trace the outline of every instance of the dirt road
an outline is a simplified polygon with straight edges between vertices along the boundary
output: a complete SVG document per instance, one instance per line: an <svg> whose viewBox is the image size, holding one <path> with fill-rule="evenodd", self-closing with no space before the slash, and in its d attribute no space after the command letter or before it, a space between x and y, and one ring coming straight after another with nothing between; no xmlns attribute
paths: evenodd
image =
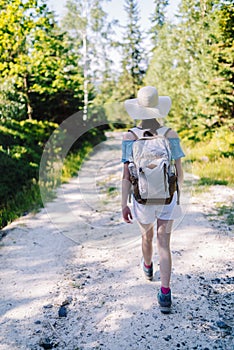
<svg viewBox="0 0 234 350"><path fill-rule="evenodd" d="M223 186L211 187L210 192L194 196L192 177L187 176L182 198L183 218L175 222L172 240L173 271L172 276L173 309L171 315L161 315L155 298L160 285L156 249L154 255L155 274L152 283L145 280L140 267L141 253L141 241L136 221L131 226L122 222L120 210L120 185L121 181L120 146L121 142L119 134L112 134L107 141L96 147L92 154L84 163L78 177L59 188L56 199L35 215L30 214L14 222L1 232L7 235L2 239L0 252L1 264L1 317L0 350L30 350L49 349L68 350L89 349L124 350L203 349L233 349L233 300L233 249L233 227L228 227L213 211L216 202L225 202L233 200L234 191Z"/></svg>

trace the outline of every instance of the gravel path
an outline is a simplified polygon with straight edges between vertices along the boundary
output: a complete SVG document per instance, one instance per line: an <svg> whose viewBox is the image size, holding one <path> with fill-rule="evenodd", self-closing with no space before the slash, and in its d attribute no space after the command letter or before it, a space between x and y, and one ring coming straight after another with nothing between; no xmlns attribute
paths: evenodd
<svg viewBox="0 0 234 350"><path fill-rule="evenodd" d="M160 285L156 249L154 253L155 274L152 283L145 280L140 267L141 253L141 240L136 222L129 226L122 222L119 206L121 177L120 150L121 137L118 133L110 135L107 141L96 147L94 151L84 163L78 177L59 188L56 199L35 215L31 214L21 218L2 230L3 237L0 248L1 268L1 318L0 350L36 350L43 349L74 350L89 349L124 350L203 349L233 349L233 301L233 280L233 228L224 223L215 210L216 203L230 203L234 197L234 191L224 186L212 186L208 193L193 195L193 177L186 176L182 204L184 212L183 219L175 222L172 240L173 271L172 276L173 307L171 315L162 315L158 309L156 298L157 291Z"/></svg>

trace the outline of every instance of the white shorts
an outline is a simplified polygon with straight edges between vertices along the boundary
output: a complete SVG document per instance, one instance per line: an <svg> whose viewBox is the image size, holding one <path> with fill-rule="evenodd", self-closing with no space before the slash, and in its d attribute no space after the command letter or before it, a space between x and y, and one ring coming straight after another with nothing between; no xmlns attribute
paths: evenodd
<svg viewBox="0 0 234 350"><path fill-rule="evenodd" d="M143 224L147 224L154 223L156 219L167 220L172 220L177 219L182 216L182 211L181 206L177 204L177 192L175 192L171 203L167 205L145 205L139 204L133 197L133 211L134 215L138 222L142 223Z"/></svg>

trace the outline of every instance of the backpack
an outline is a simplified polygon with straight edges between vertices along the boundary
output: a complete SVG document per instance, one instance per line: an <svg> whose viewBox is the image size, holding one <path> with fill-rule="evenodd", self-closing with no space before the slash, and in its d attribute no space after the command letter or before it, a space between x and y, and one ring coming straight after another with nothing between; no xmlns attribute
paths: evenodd
<svg viewBox="0 0 234 350"><path fill-rule="evenodd" d="M130 180L133 186L133 194L136 201L141 204L160 204L158 205L166 204L170 204L172 200L174 192L178 190L176 170L174 165L172 163L172 158L169 143L166 137L166 135L170 128L162 127L156 130L156 134L152 134L148 129L141 129L137 127L128 130L133 133L136 139L133 144L133 148L132 159L129 160L129 164ZM179 203L179 194L176 202Z"/></svg>

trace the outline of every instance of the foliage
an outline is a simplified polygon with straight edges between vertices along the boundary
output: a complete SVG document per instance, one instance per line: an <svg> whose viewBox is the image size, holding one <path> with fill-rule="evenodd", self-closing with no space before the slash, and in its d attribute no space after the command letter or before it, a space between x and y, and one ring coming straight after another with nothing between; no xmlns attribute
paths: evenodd
<svg viewBox="0 0 234 350"><path fill-rule="evenodd" d="M76 176L79 169L86 156L91 152L94 146L95 146L106 139L106 138L104 134L100 128L93 128L80 137L78 143L76 143L76 147L73 147L70 151L65 159L63 166L62 173L62 182L67 182L71 177Z"/></svg>
<svg viewBox="0 0 234 350"><path fill-rule="evenodd" d="M225 205L221 205L223 206L218 207L217 212L218 210L218 215L224 217L224 219L227 223L229 225L234 225L234 205L229 206Z"/></svg>
<svg viewBox="0 0 234 350"><path fill-rule="evenodd" d="M12 120L0 126L0 138L1 142L0 159L1 185L0 183L0 202L2 206L5 201L14 197L17 191L21 191L28 183L38 178L38 171L40 160L44 145L52 131L55 129L56 125L48 122L39 122L30 120L18 121Z"/></svg>
<svg viewBox="0 0 234 350"><path fill-rule="evenodd" d="M14 85L14 79L8 78L4 78L6 79L0 79L0 120L2 121L6 119L14 119L15 117L19 120L24 119L27 114L27 112L24 97L22 92L17 90Z"/></svg>
<svg viewBox="0 0 234 350"><path fill-rule="evenodd" d="M225 124L231 126L231 120L233 116L233 51L233 7L229 1L214 1L206 0L199 3L195 0L183 0L180 6L178 24L164 23L158 33L158 43L156 47L145 78L145 83L158 86L160 94L169 94L172 98L173 104L169 119L170 124L178 130L183 138L197 141L201 141L205 138L210 138L215 130Z"/></svg>
<svg viewBox="0 0 234 350"><path fill-rule="evenodd" d="M53 13L49 11L45 2L40 3L36 0L14 0L10 2L6 0L0 0L0 7L0 77L1 82L7 79L10 83L8 97L10 102L19 99L25 113L14 114L18 120L30 118L38 118L36 119L48 118L60 121L52 112L51 104L58 105L57 113L61 113L63 117L69 115L72 109L77 109L77 106L82 98L81 83L82 85L82 73L77 64L78 56L73 53L67 43L65 34L61 33L55 22ZM68 104L72 106L66 112ZM8 111L3 111L5 117ZM3 96L0 101L7 97Z"/></svg>
<svg viewBox="0 0 234 350"><path fill-rule="evenodd" d="M23 187L21 191L16 192L13 198L7 200L4 205L0 205L0 229L19 217L26 214L30 211L34 211L39 209L43 205L40 193L40 189L37 183L32 182Z"/></svg>
<svg viewBox="0 0 234 350"><path fill-rule="evenodd" d="M212 138L203 142L200 142L198 148L196 143L192 142L188 142L186 143L190 149L190 156L191 160L200 159L205 156L209 157L209 160L214 160L220 157L226 157L233 156L234 152L234 133L230 131L228 127L224 125L224 127L217 129L214 133Z"/></svg>
<svg viewBox="0 0 234 350"><path fill-rule="evenodd" d="M155 7L154 12L151 16L150 18L151 20L151 27L149 32L151 35L151 40L153 44L154 47L156 47L158 42L158 33L163 27L166 21L165 13L166 9L169 4L169 1L167 0L155 0L154 3L155 3Z"/></svg>
<svg viewBox="0 0 234 350"><path fill-rule="evenodd" d="M213 62L213 78L209 87L211 92L209 96L211 106L215 108L216 116L214 123L218 126L228 122L232 125L232 120L234 116L234 98L233 94L234 72L234 63L233 59L234 53L234 43L233 39L234 31L234 10L233 3L229 1L223 1L219 7L215 8L212 18L213 26L211 26L211 35L212 39L211 48L211 58Z"/></svg>
<svg viewBox="0 0 234 350"><path fill-rule="evenodd" d="M0 93L0 116L1 120L0 133L0 169L1 173L0 194L0 210L1 216L0 223L1 227L24 212L36 206L41 204L38 182L41 157L45 145L51 134L56 134L53 152L58 155L63 143L64 134L57 131L58 124L50 122L55 120L60 122L83 106L83 72L79 62L80 58L79 53L74 51L74 46L69 41L66 33L62 33L55 21L53 13L49 11L45 1L40 2L36 0L14 0L10 2L6 0L0 0L0 80L1 84ZM89 131L73 145L69 153L64 169L64 176L72 175L79 166L87 150L104 138L103 130L98 128Z"/></svg>
<svg viewBox="0 0 234 350"><path fill-rule="evenodd" d="M234 178L233 173L229 169L234 167L234 162L233 158L228 159L223 157L216 160L212 161L206 163L205 161L197 161L193 162L192 167L192 172L200 177L200 179L198 183L200 185L228 185L233 186L234 184Z"/></svg>
<svg viewBox="0 0 234 350"><path fill-rule="evenodd" d="M111 0L89 0L85 1L77 0L68 0L66 3L66 7L67 11L62 21L62 26L68 33L68 39L72 44L74 51L78 53L81 58L81 62L87 79L95 86L100 84L110 73L112 62L109 53L111 45L112 28L113 23L109 22L107 14L103 9L103 3ZM89 84L89 89L92 87Z"/></svg>
<svg viewBox="0 0 234 350"><path fill-rule="evenodd" d="M50 134L57 125L49 122L39 122L31 120L26 120L20 121L10 120L0 126L0 139L1 143L0 154L0 170L1 174L0 193L0 227L2 227L12 220L26 211L35 207L41 202L39 190L37 182L40 159L43 150L43 146L47 140Z"/></svg>
<svg viewBox="0 0 234 350"><path fill-rule="evenodd" d="M1 174L0 193L0 227L2 227L12 220L27 211L40 206L41 204L38 181L39 177L39 168L42 154L44 147L52 132L56 132L58 125L50 122L45 122L32 120L16 121L13 120L0 127L0 139L2 145L0 151L0 170ZM67 180L69 176L73 176L79 168L82 161L89 150L95 145L104 139L104 135L102 131L98 129L92 129L82 136L78 143L77 142L67 156L63 169L63 181ZM63 134L59 133L53 146L53 152L58 155L63 144ZM50 191L46 194L49 200L54 192Z"/></svg>
<svg viewBox="0 0 234 350"><path fill-rule="evenodd" d="M73 152L68 155L65 160L64 163L62 171L62 182L64 182L64 183L70 180L71 177L77 176L77 173L85 156L92 150L92 148L90 144L85 144L80 151L76 152Z"/></svg>
<svg viewBox="0 0 234 350"><path fill-rule="evenodd" d="M61 30L56 22L53 14L48 8L45 0L0 0L0 168L1 172L0 195L1 226L40 203L38 181L38 171L43 148L50 135L62 121L72 114L83 108L85 101L89 100L89 112L87 122L99 123L100 127L89 131L73 145L66 159L63 171L63 181L76 172L84 156L96 142L103 140L105 124L110 123L112 128L133 123L127 115L121 102L128 98L135 97L139 88L144 84L157 86L160 95L170 95L174 103L167 122L178 131L188 149L187 161L192 163L193 173L200 175L200 183L206 184L217 183L234 184L233 174L233 104L234 100L233 89L234 76L233 63L233 38L234 16L232 0L181 0L178 17L176 23L171 23L166 20L165 11L168 5L168 0L155 0L155 8L150 19L151 23L150 36L154 48L146 75L147 61L145 57L151 53L145 53L143 46L143 34L137 0L125 0L124 4L127 20L123 36L117 44L113 39L113 25L117 25L116 21L110 23L102 6L107 0L67 0L67 11ZM113 70L113 64L110 53L114 46L121 50L121 70L117 75ZM62 136L58 133L56 141L58 144L55 153L61 148Z"/></svg>
<svg viewBox="0 0 234 350"><path fill-rule="evenodd" d="M234 134L230 131L228 127L222 127L217 130L213 135L212 139L199 143L199 145L196 143L187 142L186 162L192 162L192 172L200 177L199 185L203 185L208 184L208 185L217 184L234 185L234 173L231 171L234 167Z"/></svg>
<svg viewBox="0 0 234 350"><path fill-rule="evenodd" d="M121 44L122 48L121 72L118 80L117 89L113 94L113 100L123 101L128 98L135 97L139 88L142 84L143 79L145 72L145 60L143 46L143 40L142 31L140 27L139 20L140 20L139 13L138 4L136 0L125 0L124 5L125 10L127 15L127 24L125 28L124 36Z"/></svg>

